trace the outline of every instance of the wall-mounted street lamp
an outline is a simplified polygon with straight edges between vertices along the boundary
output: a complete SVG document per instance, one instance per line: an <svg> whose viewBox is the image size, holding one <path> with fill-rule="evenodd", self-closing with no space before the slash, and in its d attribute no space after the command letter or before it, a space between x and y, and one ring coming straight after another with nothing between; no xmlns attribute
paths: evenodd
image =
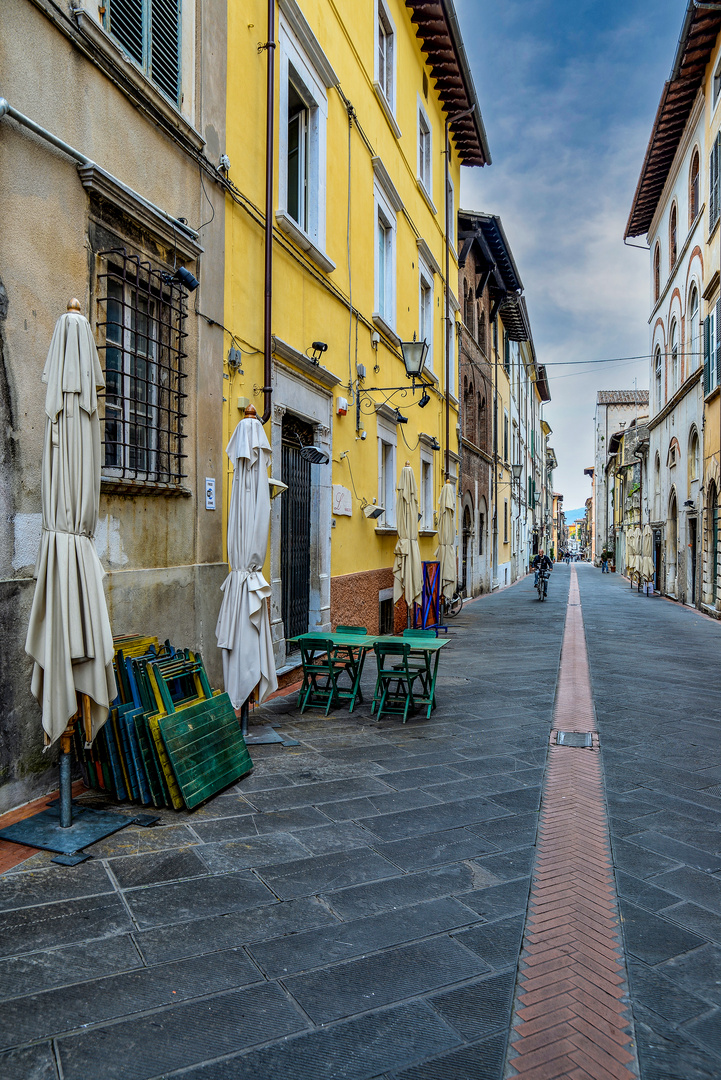
<svg viewBox="0 0 721 1080"><path fill-rule="evenodd" d="M514 480L520 481L522 475L523 469L523 464L514 464L510 467L512 468L513 476Z"/></svg>
<svg viewBox="0 0 721 1080"><path fill-rule="evenodd" d="M432 382L425 382L424 371L429 345L425 339L418 341L414 333L413 340L400 342L401 353L407 378L411 380L410 392L414 395L417 387L423 392L417 404L424 409L431 399L428 391L432 386ZM373 392L393 395L399 392L402 397L407 397L409 389L408 385L398 386L377 386L365 387L360 385L361 377L360 372L356 390L356 428L360 431L361 423L361 406L363 394L368 396L374 409L379 403L371 397ZM396 407L397 423L406 423L407 420Z"/></svg>
<svg viewBox="0 0 721 1080"><path fill-rule="evenodd" d="M412 379L421 379L429 346L427 340L417 341L415 334L412 341L401 342L400 345L407 376Z"/></svg>

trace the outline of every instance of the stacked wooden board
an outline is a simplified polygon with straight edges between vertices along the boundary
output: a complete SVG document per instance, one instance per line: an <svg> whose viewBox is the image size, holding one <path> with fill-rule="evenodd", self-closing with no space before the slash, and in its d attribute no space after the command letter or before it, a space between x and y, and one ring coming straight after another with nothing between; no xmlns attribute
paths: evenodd
<svg viewBox="0 0 721 1080"><path fill-rule="evenodd" d="M192 809L251 771L252 763L228 694L212 691L201 656L152 637L128 636L115 640L115 670L119 693L91 749L85 749L76 729L77 751L87 785L103 790L118 801L134 800L146 806Z"/></svg>

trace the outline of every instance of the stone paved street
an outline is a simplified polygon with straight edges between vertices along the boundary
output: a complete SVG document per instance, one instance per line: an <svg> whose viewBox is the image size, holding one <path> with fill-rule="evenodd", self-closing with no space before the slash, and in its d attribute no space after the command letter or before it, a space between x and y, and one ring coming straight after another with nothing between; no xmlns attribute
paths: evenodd
<svg viewBox="0 0 721 1080"><path fill-rule="evenodd" d="M92 848L94 860L71 870L53 866L42 852L0 877L0 1076L5 1080L147 1080L178 1075L196 1080L336 1080L500 1080L515 1073L508 1047L566 613L570 571L560 565L553 573L547 604L538 604L530 579L468 605L452 626L438 681L438 707L431 720L370 720L368 703L352 714L297 714L294 696L272 700L256 715L299 741L300 746L253 748L254 774L193 814L164 812L162 827L128 829ZM664 600L633 594L625 580L582 565L577 568L597 722L633 1015L634 1059L643 1080L710 1080L721 1075L721 786L719 624ZM365 681L367 703L372 692L371 660ZM525 1077L563 1075L549 1067ZM577 1077L611 1075L578 1070Z"/></svg>

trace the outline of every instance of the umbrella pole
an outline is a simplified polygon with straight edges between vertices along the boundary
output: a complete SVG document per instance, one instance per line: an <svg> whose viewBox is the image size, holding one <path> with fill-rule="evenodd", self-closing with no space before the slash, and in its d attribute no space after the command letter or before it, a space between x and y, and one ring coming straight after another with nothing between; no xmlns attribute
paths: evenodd
<svg viewBox="0 0 721 1080"><path fill-rule="evenodd" d="M71 718L66 730L61 736L61 750L59 762L59 771L60 775L59 782L60 824L61 828L70 828L72 821L72 794L71 771L71 749L75 718Z"/></svg>
<svg viewBox="0 0 721 1080"><path fill-rule="evenodd" d="M248 697L242 705L241 708L241 734L244 739L246 739L248 735L248 729L249 707L250 697Z"/></svg>

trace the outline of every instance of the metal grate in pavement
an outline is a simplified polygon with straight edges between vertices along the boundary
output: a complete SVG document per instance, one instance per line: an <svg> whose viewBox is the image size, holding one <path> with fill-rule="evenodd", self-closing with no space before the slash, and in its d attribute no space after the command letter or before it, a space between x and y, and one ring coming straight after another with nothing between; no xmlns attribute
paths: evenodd
<svg viewBox="0 0 721 1080"><path fill-rule="evenodd" d="M592 732L556 731L556 745L560 746L580 748L590 748L593 744Z"/></svg>

